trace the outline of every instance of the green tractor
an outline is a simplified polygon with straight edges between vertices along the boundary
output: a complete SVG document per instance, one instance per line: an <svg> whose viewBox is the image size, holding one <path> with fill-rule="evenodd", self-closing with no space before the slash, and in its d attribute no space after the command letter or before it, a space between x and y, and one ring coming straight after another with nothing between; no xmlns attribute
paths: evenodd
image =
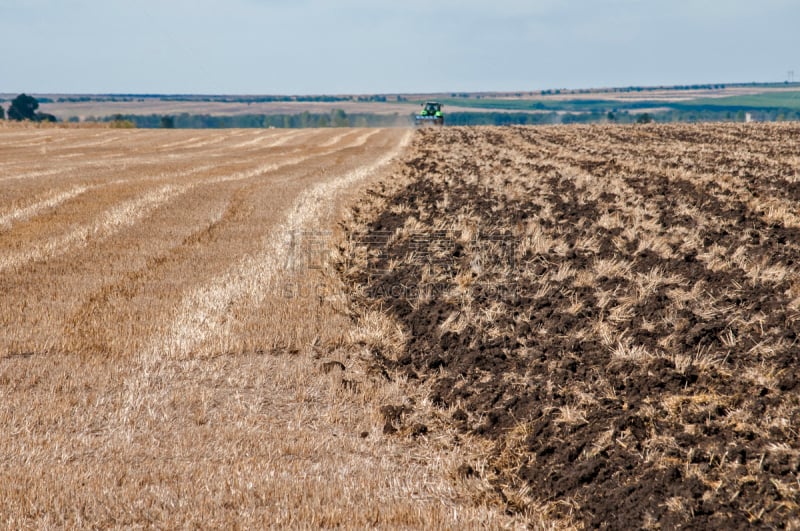
<svg viewBox="0 0 800 531"><path fill-rule="evenodd" d="M435 102L426 102L421 106L423 107L420 113L415 116L415 126L420 127L420 126L433 125L440 126L444 125L444 116L442 112L442 104Z"/></svg>

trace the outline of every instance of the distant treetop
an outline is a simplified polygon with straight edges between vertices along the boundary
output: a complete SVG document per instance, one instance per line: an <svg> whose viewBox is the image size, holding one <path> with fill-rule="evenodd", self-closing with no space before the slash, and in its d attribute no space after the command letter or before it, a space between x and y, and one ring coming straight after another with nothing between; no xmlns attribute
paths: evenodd
<svg viewBox="0 0 800 531"><path fill-rule="evenodd" d="M46 121L53 122L57 121L56 117L51 114L36 112L39 107L39 103L37 99L24 93L16 97L12 102L8 112L9 119L17 121L29 120L36 122Z"/></svg>
<svg viewBox="0 0 800 531"><path fill-rule="evenodd" d="M12 102L8 112L8 115L11 120L21 121L26 120L36 121L36 110L38 109L39 105L38 101L33 97L23 93L16 97Z"/></svg>

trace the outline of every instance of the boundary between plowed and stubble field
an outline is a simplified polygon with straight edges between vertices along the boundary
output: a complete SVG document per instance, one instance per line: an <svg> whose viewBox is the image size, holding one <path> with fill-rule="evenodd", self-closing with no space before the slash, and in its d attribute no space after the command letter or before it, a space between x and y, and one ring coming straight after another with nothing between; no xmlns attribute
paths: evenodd
<svg viewBox="0 0 800 531"><path fill-rule="evenodd" d="M796 430L800 420L800 295L799 162L792 146L800 131L796 125L718 125L637 127L459 128L420 132L395 180L373 187L370 200L353 210L335 262L337 274L351 294L349 305L375 371L403 384L412 400L385 404L386 432L404 438L426 431L456 449L464 436L493 444L490 451L462 464L460 482L480 479L494 488L482 492L535 526L607 527L616 529L694 527L699 528L800 527L800 447Z"/></svg>

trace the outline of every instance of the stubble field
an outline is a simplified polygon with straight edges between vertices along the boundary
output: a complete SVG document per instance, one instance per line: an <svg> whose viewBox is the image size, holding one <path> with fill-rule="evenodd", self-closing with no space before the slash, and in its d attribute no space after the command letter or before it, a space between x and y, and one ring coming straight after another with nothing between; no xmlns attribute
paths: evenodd
<svg viewBox="0 0 800 531"><path fill-rule="evenodd" d="M797 125L678 125L674 126L447 129L423 132L416 140L398 180L373 189L371 206L354 212L338 267L362 313L381 312L399 332L389 341L373 341L374 365L428 388L440 421L495 444L487 460L462 465L462 476L488 479L507 508L528 514L539 524L622 529L686 527L725 529L751 527L800 527L800 346L800 276L800 186ZM416 409L406 404L396 422Z"/></svg>

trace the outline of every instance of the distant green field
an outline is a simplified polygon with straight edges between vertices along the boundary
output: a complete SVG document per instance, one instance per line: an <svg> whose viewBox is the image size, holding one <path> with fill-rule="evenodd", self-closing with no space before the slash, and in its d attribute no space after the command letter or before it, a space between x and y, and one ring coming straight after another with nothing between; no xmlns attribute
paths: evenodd
<svg viewBox="0 0 800 531"><path fill-rule="evenodd" d="M41 95L37 100L48 106L64 106L58 118L72 122L82 121L123 123L142 128L172 127L181 128L213 128L402 127L410 124L422 98L431 98L445 104L445 124L449 126L493 125L497 126L606 123L630 124L655 122L663 123L800 121L800 84L751 84L732 85L692 85L669 87L631 87L598 91L571 91L551 90L521 93L460 93L400 95L316 96L134 95ZM706 96L727 89L757 93L753 95L728 96L715 98ZM12 95L0 93L0 101L12 99Z"/></svg>
<svg viewBox="0 0 800 531"><path fill-rule="evenodd" d="M800 111L800 91L794 92L771 92L755 95L714 98L705 98L676 102L648 100L625 101L596 99L532 100L488 98L484 99L468 98L448 98L440 100L443 104L465 108L526 112L537 111L591 113L603 113L611 111L628 111L653 108L668 108L676 110L729 110L733 111L744 110L785 110Z"/></svg>
<svg viewBox="0 0 800 531"><path fill-rule="evenodd" d="M665 106L662 102L642 100L638 101L626 102L614 100L592 100L586 99L564 100L537 100L501 99L449 98L438 100L445 105L490 110L499 110L528 112L535 111L597 112L607 112L611 110L631 110Z"/></svg>
<svg viewBox="0 0 800 531"><path fill-rule="evenodd" d="M678 107L711 107L720 108L766 110L770 109L793 110L800 110L800 91L795 92L773 92L755 95L725 97L723 98L704 98L682 102L679 104L668 105Z"/></svg>

